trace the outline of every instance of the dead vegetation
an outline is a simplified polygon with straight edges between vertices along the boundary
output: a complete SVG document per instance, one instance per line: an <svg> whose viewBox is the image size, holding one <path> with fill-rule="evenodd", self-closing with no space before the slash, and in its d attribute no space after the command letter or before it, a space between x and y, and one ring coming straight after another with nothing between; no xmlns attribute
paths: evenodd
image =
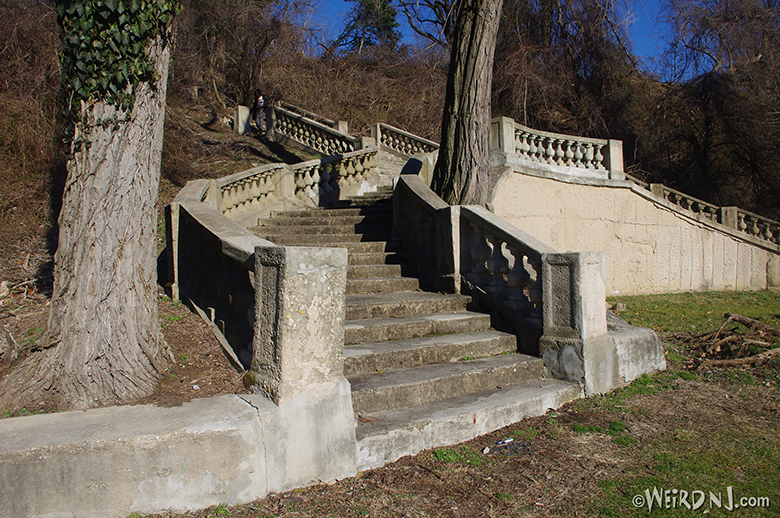
<svg viewBox="0 0 780 518"><path fill-rule="evenodd" d="M679 334L673 336L680 343L686 344L691 349L693 356L687 363L688 367L693 370L700 371L717 367L732 367L761 364L780 356L780 328L762 322L758 320L734 313L726 313L722 316L726 319L717 331L692 336Z"/></svg>

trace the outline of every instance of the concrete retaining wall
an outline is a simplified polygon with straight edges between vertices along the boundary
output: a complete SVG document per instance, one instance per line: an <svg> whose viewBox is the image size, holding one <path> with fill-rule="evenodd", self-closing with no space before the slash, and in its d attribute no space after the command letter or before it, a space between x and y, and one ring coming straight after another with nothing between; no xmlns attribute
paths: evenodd
<svg viewBox="0 0 780 518"><path fill-rule="evenodd" d="M581 250L604 251L606 261L606 292L608 296L712 290L759 290L780 287L780 259L777 245L751 238L721 224L701 222L674 205L627 181L577 179L560 175L529 172L522 173L509 170L503 174L495 191L494 205L496 215L558 250Z"/></svg>
<svg viewBox="0 0 780 518"><path fill-rule="evenodd" d="M355 441L349 384L344 380L335 390L317 399L297 398L278 406L259 395L227 396L198 400L173 408L142 406L118 407L15 418L0 420L0 512L1 516L62 518L125 517L132 512L149 513L171 509L178 511L203 508L225 502L232 505L249 502L268 494L314 483L355 475Z"/></svg>

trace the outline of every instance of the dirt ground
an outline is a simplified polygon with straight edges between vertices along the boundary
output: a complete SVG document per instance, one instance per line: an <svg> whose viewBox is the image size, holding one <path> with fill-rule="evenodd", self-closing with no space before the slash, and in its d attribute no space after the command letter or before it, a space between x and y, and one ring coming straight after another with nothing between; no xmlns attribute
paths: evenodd
<svg viewBox="0 0 780 518"><path fill-rule="evenodd" d="M163 334L176 359L176 363L163 373L157 391L139 402L164 406L174 406L193 399L233 393L246 393L243 384L243 374L232 366L212 333L200 318L188 308L180 303L171 301L161 290L158 311ZM37 292L27 286L12 288L10 295L0 300L0 325L13 339L22 351L13 363L0 362L0 377L6 375L24 356L26 348L33 343L45 327L48 313L48 297ZM39 407L26 408L30 413L39 411Z"/></svg>

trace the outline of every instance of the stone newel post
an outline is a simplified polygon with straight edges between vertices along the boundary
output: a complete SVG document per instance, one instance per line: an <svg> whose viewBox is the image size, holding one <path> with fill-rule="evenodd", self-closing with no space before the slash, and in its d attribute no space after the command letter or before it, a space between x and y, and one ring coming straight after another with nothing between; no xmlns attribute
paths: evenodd
<svg viewBox="0 0 780 518"><path fill-rule="evenodd" d="M347 253L346 249L291 247L257 247L255 251L255 326L252 365L247 375L247 385L264 394L279 405L300 396L310 399L316 399L333 391L343 381L343 355Z"/></svg>

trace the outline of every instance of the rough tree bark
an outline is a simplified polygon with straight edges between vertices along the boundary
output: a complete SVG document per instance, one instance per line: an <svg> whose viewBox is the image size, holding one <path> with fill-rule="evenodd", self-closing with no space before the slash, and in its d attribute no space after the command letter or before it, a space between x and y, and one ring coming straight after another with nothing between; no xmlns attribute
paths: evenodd
<svg viewBox="0 0 780 518"><path fill-rule="evenodd" d="M87 109L86 124L77 124L59 220L59 243L55 258L55 279L47 329L31 354L0 383L0 409L12 410L42 403L57 409L80 409L131 402L153 391L159 375L173 358L160 332L157 314L156 261L157 204L169 53L169 47L158 37L150 46L150 58L157 72L156 84L141 83L131 112L123 112L114 105L98 102Z"/></svg>
<svg viewBox="0 0 780 518"><path fill-rule="evenodd" d="M432 181L432 189L449 204L469 204L486 205L490 193L492 169L490 163L490 129L491 107L490 103L493 60L503 0L459 0L457 6L457 16L452 48L442 126L442 139Z"/></svg>

